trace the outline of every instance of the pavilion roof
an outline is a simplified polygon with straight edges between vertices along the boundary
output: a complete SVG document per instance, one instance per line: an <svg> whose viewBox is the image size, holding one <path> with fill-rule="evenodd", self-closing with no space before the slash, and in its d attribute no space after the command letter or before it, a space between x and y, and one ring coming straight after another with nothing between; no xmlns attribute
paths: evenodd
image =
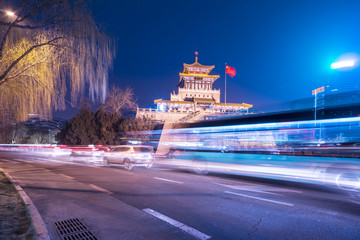
<svg viewBox="0 0 360 240"><path fill-rule="evenodd" d="M183 65L184 65L183 73L186 73L189 68L193 68L206 69L206 74L209 74L211 71L215 66L213 65L211 66L203 65L199 63L198 62L198 58L197 53L196 51L195 62L192 64L188 64L184 63Z"/></svg>
<svg viewBox="0 0 360 240"><path fill-rule="evenodd" d="M192 64L188 64L184 63L184 67L189 67L204 68L213 69L215 66L214 65L210 66L203 65L199 63L197 61Z"/></svg>

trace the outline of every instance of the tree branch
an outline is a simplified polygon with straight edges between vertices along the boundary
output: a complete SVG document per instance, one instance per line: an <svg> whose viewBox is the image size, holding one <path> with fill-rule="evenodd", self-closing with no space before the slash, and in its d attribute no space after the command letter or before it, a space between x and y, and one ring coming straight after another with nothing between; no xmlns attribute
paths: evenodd
<svg viewBox="0 0 360 240"><path fill-rule="evenodd" d="M8 80L4 78L7 76L7 75L12 69L14 67L26 56L35 49L43 46L51 44L51 43L56 41L64 37L57 37L45 43L38 44L33 46L30 48L23 54L12 63L4 72L0 77L0 86L6 82Z"/></svg>
<svg viewBox="0 0 360 240"><path fill-rule="evenodd" d="M13 26L9 25L11 26L8 26L8 28L1 41L0 46L0 60L3 56L3 52L6 40ZM13 22L15 23L19 20L20 16L17 16L16 20ZM23 9L22 9L21 13L25 10Z"/></svg>
<svg viewBox="0 0 360 240"><path fill-rule="evenodd" d="M7 81L15 78L19 76L26 71L32 67L33 67L39 64L45 63L47 61L39 61L41 62L37 62L35 63L30 65L24 69L17 73L16 73L12 76L7 77Z"/></svg>
<svg viewBox="0 0 360 240"><path fill-rule="evenodd" d="M58 0L60 1L45 1L45 3L39 6L33 8L30 13L26 14L25 16L20 19L19 18L19 22L23 22L22 21L33 16L41 10L45 10L52 7L57 5L63 3L63 0Z"/></svg>
<svg viewBox="0 0 360 240"><path fill-rule="evenodd" d="M9 26L5 34L4 35L0 44L0 60L3 56L3 51L7 37L10 32L10 31L12 27L10 26Z"/></svg>
<svg viewBox="0 0 360 240"><path fill-rule="evenodd" d="M30 29L36 29L43 28L47 26L49 26L54 24L56 23L52 23L41 25L35 26L25 25L21 25L16 23L6 22L0 21L0 25L7 26L9 26L11 28L16 27L14 28Z"/></svg>
<svg viewBox="0 0 360 240"><path fill-rule="evenodd" d="M28 77L30 78L41 86L48 90L50 92L52 91L44 84L35 79L33 76L27 75L21 75L24 76ZM75 107L75 105L71 102L66 99L65 97L64 100L64 101L71 105L71 107ZM60 94L57 93L55 94L59 96L62 97Z"/></svg>

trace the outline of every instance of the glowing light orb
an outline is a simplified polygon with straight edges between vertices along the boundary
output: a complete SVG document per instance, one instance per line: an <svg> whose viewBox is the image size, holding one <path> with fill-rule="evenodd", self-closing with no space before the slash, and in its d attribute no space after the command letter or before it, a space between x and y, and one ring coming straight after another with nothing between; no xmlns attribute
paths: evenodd
<svg viewBox="0 0 360 240"><path fill-rule="evenodd" d="M11 11L6 11L6 14L9 16L15 16L15 13Z"/></svg>

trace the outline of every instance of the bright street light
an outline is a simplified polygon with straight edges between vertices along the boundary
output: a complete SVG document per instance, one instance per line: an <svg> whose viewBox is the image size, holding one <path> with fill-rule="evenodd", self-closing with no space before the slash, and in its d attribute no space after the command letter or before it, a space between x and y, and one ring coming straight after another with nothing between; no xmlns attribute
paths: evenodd
<svg viewBox="0 0 360 240"><path fill-rule="evenodd" d="M347 60L349 61L342 61L336 62L331 64L331 68L334 69L349 67L353 67L355 65L355 61L351 60Z"/></svg>
<svg viewBox="0 0 360 240"><path fill-rule="evenodd" d="M1 9L0 7L0 12L2 12L6 14L7 16L12 17L16 16L15 12L9 10Z"/></svg>
<svg viewBox="0 0 360 240"><path fill-rule="evenodd" d="M11 11L5 11L8 16L15 16L15 13Z"/></svg>

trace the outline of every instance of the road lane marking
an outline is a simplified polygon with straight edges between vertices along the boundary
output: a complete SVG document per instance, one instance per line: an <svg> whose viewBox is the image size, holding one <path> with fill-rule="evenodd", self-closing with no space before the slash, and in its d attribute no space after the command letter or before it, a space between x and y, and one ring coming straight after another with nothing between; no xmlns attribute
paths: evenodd
<svg viewBox="0 0 360 240"><path fill-rule="evenodd" d="M225 191L225 193L226 193L239 196L245 197L258 200L270 202L284 205L289 206L294 206L293 204L279 201L272 200L264 198L257 197L243 194L231 192L229 191Z"/></svg>
<svg viewBox="0 0 360 240"><path fill-rule="evenodd" d="M229 188L237 190L241 190L254 192L270 194L275 195L280 195L281 197L281 194L270 192L266 191L258 190L251 188L254 186L245 186L229 185L217 183L214 182L213 184L218 185Z"/></svg>
<svg viewBox="0 0 360 240"><path fill-rule="evenodd" d="M282 188L271 186L266 186L250 185L246 186L232 185L223 184L214 182L211 183L213 184L220 185L226 187L227 187L238 190L244 190L256 192L265 193L276 195L283 195L279 193L303 193L303 191L290 189L286 188ZM257 188L258 189L253 189L253 188Z"/></svg>
<svg viewBox="0 0 360 240"><path fill-rule="evenodd" d="M170 182L174 183L183 184L183 182L181 182L173 180L163 178L155 177L154 176L155 179L163 181Z"/></svg>
<svg viewBox="0 0 360 240"><path fill-rule="evenodd" d="M97 186L92 184L89 184L89 186L97 190L105 193L111 195L109 194L114 194L112 192Z"/></svg>
<svg viewBox="0 0 360 240"><path fill-rule="evenodd" d="M73 180L74 178L70 176L63 174L58 174L60 175L70 179Z"/></svg>
<svg viewBox="0 0 360 240"><path fill-rule="evenodd" d="M304 192L299 190L287 189L276 188L273 190L272 191L280 192L293 193L302 193Z"/></svg>
<svg viewBox="0 0 360 240"><path fill-rule="evenodd" d="M71 161L64 160L60 160L50 159L42 158L30 157L31 159L48 163L52 162L56 163L60 163L68 165L84 166L88 167L97 168L103 166L103 164L95 165L88 164L84 163L71 162ZM20 161L24 161L24 159L19 159ZM33 162L32 160L31 162Z"/></svg>
<svg viewBox="0 0 360 240"><path fill-rule="evenodd" d="M191 235L199 239L205 239L203 240L209 239L212 237L186 225L171 218L164 215L149 208L145 208L147 209L143 209L143 211L164 221L176 227L181 229Z"/></svg>

